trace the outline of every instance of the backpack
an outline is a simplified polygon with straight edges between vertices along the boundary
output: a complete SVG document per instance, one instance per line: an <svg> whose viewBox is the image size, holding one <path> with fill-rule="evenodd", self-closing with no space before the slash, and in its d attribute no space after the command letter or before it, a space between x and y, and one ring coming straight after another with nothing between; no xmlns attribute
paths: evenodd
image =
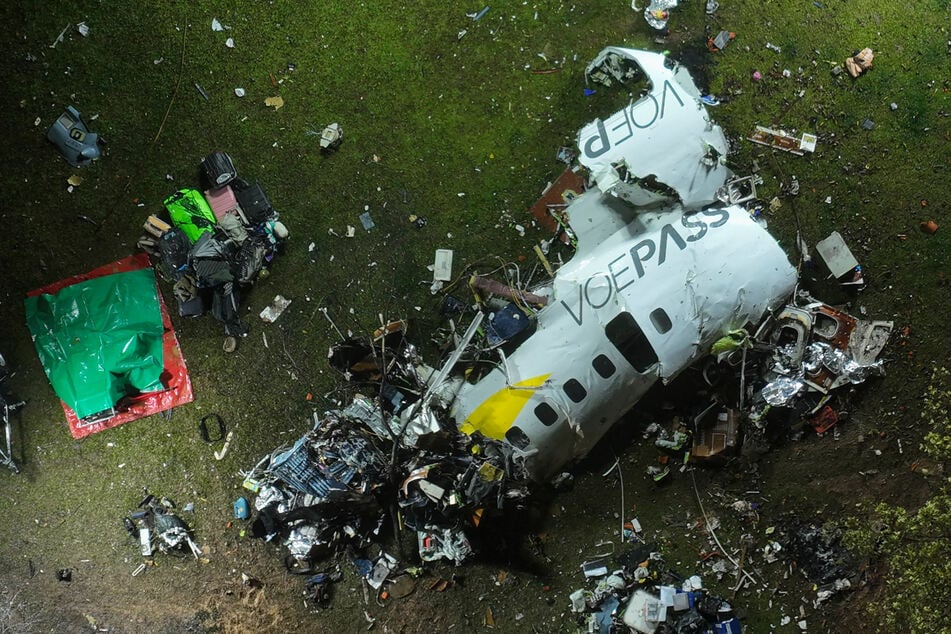
<svg viewBox="0 0 951 634"><path fill-rule="evenodd" d="M232 181L238 175L232 159L226 152L218 151L202 159L200 166L203 178L210 189L218 188Z"/></svg>
<svg viewBox="0 0 951 634"><path fill-rule="evenodd" d="M192 274L186 273L179 278L175 283L173 287L173 293L178 301L179 313L180 317L194 317L203 315L205 311L204 301L199 292L196 286L195 280Z"/></svg>
<svg viewBox="0 0 951 634"><path fill-rule="evenodd" d="M159 238L157 248L162 265L173 279L178 279L186 268L188 263L188 255L191 248L191 244L185 234L176 227L167 231Z"/></svg>
<svg viewBox="0 0 951 634"><path fill-rule="evenodd" d="M194 274L197 286L201 288L207 288L230 282L234 279L231 271L232 261L234 257L234 244L229 241L219 239L212 231L203 234L190 249L188 256L188 261Z"/></svg>
<svg viewBox="0 0 951 634"><path fill-rule="evenodd" d="M264 263L264 259L267 251L267 246L263 239L259 236L255 236L244 241L241 246L236 257L236 278L239 283L246 284L252 283L263 267Z"/></svg>
<svg viewBox="0 0 951 634"><path fill-rule="evenodd" d="M213 231L216 223L216 219L211 208L200 191L193 189L182 189L167 197L163 202L170 215L173 225L181 229L192 243L196 242L203 233Z"/></svg>
<svg viewBox="0 0 951 634"><path fill-rule="evenodd" d="M238 205L242 213L249 225L255 225L263 222L273 215L273 208L268 198L260 184L254 183L235 191Z"/></svg>

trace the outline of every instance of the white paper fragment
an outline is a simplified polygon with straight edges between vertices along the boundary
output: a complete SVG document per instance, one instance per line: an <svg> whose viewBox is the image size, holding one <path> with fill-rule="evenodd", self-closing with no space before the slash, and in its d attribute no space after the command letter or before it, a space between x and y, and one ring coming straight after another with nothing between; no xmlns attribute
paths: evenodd
<svg viewBox="0 0 951 634"><path fill-rule="evenodd" d="M264 309L260 314L260 318L267 323L274 323L277 319L291 303L291 300L285 298L281 295L276 295L269 306Z"/></svg>
<svg viewBox="0 0 951 634"><path fill-rule="evenodd" d="M240 98L240 97L244 97L246 94L245 88L237 87L234 90L235 95Z"/></svg>
<svg viewBox="0 0 951 634"><path fill-rule="evenodd" d="M234 48L235 46L234 39L229 37L226 41L225 43L226 47L230 48Z"/></svg>
<svg viewBox="0 0 951 634"><path fill-rule="evenodd" d="M212 20L211 27L212 31L223 31L223 27L219 20L217 18L213 18Z"/></svg>
<svg viewBox="0 0 951 634"><path fill-rule="evenodd" d="M453 255L453 251L449 249L437 249L435 253L435 261L433 266L434 280L439 281L451 281L452 277L451 272Z"/></svg>
<svg viewBox="0 0 951 634"><path fill-rule="evenodd" d="M81 36L86 37L90 34L90 28L86 25L85 21L77 24L77 29Z"/></svg>

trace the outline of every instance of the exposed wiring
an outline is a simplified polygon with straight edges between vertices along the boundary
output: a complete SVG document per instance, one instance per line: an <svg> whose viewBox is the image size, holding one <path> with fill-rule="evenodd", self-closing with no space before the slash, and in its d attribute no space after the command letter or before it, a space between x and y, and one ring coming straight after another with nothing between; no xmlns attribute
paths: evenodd
<svg viewBox="0 0 951 634"><path fill-rule="evenodd" d="M606 477L612 470L616 470L619 481L620 489L620 540L624 542L625 509L625 496L623 476L618 456L615 453L615 463L601 476Z"/></svg>
<svg viewBox="0 0 951 634"><path fill-rule="evenodd" d="M719 552L731 562L736 567L738 574L748 579L755 584L760 584L765 588L766 584L759 581L743 570L740 564L728 553L719 540L710 522L703 506L696 482L694 471L691 471L691 477L697 501L704 519L704 523L707 530L719 548Z"/></svg>

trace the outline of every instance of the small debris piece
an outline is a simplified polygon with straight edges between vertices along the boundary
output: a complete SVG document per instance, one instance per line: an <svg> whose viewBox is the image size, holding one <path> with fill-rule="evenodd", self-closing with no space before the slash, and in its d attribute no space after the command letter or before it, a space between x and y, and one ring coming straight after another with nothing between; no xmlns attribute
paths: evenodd
<svg viewBox="0 0 951 634"><path fill-rule="evenodd" d="M375 227L375 225L373 221L369 211L365 211L360 214L359 218L364 229L369 231Z"/></svg>
<svg viewBox="0 0 951 634"><path fill-rule="evenodd" d="M322 150L330 151L336 149L342 143L343 137L343 131L339 123L335 122L328 125L322 130L319 143Z"/></svg>
<svg viewBox="0 0 951 634"><path fill-rule="evenodd" d="M194 85L196 89L203 98L207 101L209 100L209 96L205 90L196 82L194 82Z"/></svg>
<svg viewBox="0 0 951 634"><path fill-rule="evenodd" d="M801 156L806 152L813 152L816 146L817 138L814 134L803 133L801 138L797 138L782 130L772 129L757 125L752 134L746 138L752 142L782 150Z"/></svg>
<svg viewBox="0 0 951 634"><path fill-rule="evenodd" d="M723 51L736 36L737 35L733 32L721 30L716 36L708 40L708 49L712 52Z"/></svg>
<svg viewBox="0 0 951 634"><path fill-rule="evenodd" d="M434 281L441 281L446 282L451 281L452 277L451 268L452 270L453 251L449 249L436 249L435 254L435 259L433 267L434 277Z"/></svg>
<svg viewBox="0 0 951 634"><path fill-rule="evenodd" d="M75 167L82 167L88 165L101 156L99 144L103 142L96 133L90 131L83 120L79 111L72 106L67 106L66 110L56 119L47 131L47 139L54 144L69 164Z"/></svg>
<svg viewBox="0 0 951 634"><path fill-rule="evenodd" d="M845 68L853 78L856 78L872 66L873 52L871 48L865 48L845 60Z"/></svg>
<svg viewBox="0 0 951 634"><path fill-rule="evenodd" d="M276 96L269 97L265 99L265 106L272 107L276 110L278 110L284 106L284 100L280 95Z"/></svg>
<svg viewBox="0 0 951 634"><path fill-rule="evenodd" d="M224 339L223 348L224 353L232 353L236 350L237 344L237 340L234 336L229 336Z"/></svg>
<svg viewBox="0 0 951 634"><path fill-rule="evenodd" d="M935 233L938 229L938 225L935 220L922 221L920 226L924 232L931 234Z"/></svg>
<svg viewBox="0 0 951 634"><path fill-rule="evenodd" d="M288 307L292 300L287 299L280 295L276 295L269 306L264 309L260 314L260 318L267 323L274 323L287 307Z"/></svg>
<svg viewBox="0 0 951 634"><path fill-rule="evenodd" d="M246 94L245 88L237 87L234 90L235 95L240 98L240 97L244 97Z"/></svg>
<svg viewBox="0 0 951 634"><path fill-rule="evenodd" d="M70 28L73 25L69 22L59 34L50 46L50 48L55 48L58 43L62 42L65 34Z"/></svg>
<svg viewBox="0 0 951 634"><path fill-rule="evenodd" d="M569 165L571 164L575 157L575 153L571 148L566 146L561 146L558 150L556 154L556 160L557 160Z"/></svg>

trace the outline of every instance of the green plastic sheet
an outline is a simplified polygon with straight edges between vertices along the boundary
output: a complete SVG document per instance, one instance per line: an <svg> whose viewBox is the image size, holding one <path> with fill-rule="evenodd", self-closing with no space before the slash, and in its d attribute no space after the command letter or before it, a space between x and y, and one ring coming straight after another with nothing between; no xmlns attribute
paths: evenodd
<svg viewBox="0 0 951 634"><path fill-rule="evenodd" d="M40 360L57 396L76 412L77 417L84 418L110 409L123 397L164 389L160 379L164 367L163 348L163 326L155 278L152 269L142 269L99 277L67 286L54 294L43 294L25 299L26 317Z"/></svg>

